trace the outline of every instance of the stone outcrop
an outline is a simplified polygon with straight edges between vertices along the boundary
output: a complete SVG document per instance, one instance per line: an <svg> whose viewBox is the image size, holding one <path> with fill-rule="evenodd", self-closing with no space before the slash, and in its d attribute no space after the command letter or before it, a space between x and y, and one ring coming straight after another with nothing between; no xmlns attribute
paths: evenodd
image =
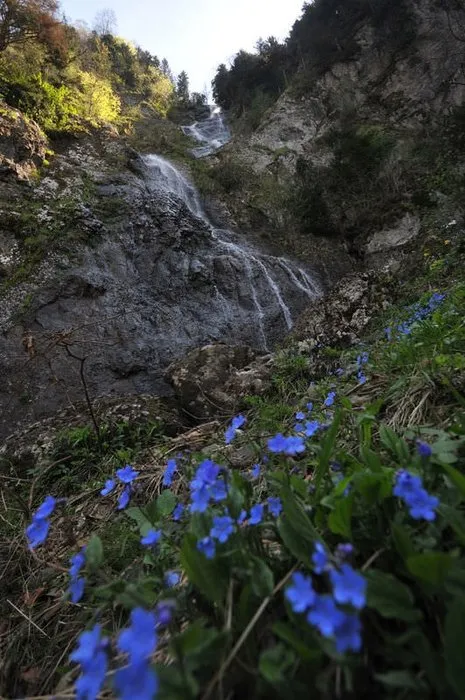
<svg viewBox="0 0 465 700"><path fill-rule="evenodd" d="M181 409L191 419L202 420L218 416L228 417L240 408L242 398L247 395L260 395L268 388L273 364L271 355L259 356L249 346L229 346L221 344L212 344L194 350L185 357L169 366L165 374L173 388Z"/></svg>
<svg viewBox="0 0 465 700"><path fill-rule="evenodd" d="M7 178L15 177L26 180L43 162L46 156L47 140L35 122L29 119L18 110L12 108L0 101L0 180Z"/></svg>

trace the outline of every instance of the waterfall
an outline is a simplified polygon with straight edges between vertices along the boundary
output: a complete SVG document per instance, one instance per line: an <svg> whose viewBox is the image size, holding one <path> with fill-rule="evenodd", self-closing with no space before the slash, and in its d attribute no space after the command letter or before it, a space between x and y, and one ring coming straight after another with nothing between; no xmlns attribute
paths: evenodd
<svg viewBox="0 0 465 700"><path fill-rule="evenodd" d="M210 107L210 116L206 119L188 126L182 126L181 128L184 134L193 138L203 145L201 145L191 150L192 155L196 158L200 158L211 155L231 140L231 133L226 123L219 107Z"/></svg>
<svg viewBox="0 0 465 700"><path fill-rule="evenodd" d="M207 236L199 244L199 249L190 253L197 267L206 271L204 279L210 280L210 296L204 301L210 306L212 337L219 338L232 337L236 341L240 338L265 350L269 348L269 341L276 340L293 327L293 316L304 309L309 300L321 296L321 289L316 277L283 256L277 257L259 251L248 244L237 239L237 235L227 229L220 229L213 226L202 206L199 193L194 186L177 167L162 157L155 155L148 155L143 157L147 170L147 185L156 193L167 195L183 202L192 214L202 222L202 231L207 224ZM183 274L180 268L179 275Z"/></svg>

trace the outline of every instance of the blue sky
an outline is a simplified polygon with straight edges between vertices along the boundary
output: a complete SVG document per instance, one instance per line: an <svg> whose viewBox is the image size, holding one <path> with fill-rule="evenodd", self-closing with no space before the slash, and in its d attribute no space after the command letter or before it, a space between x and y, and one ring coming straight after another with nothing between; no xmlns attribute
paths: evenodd
<svg viewBox="0 0 465 700"><path fill-rule="evenodd" d="M202 91L206 82L209 86L217 66L223 62L227 63L239 49L252 50L258 38L273 35L281 39L287 35L293 23L300 15L304 0L102 0L61 0L61 6L69 21L84 20L91 26L97 10L111 8L115 11L118 21L118 34L159 56L167 58L176 75L184 69L188 72L192 90Z"/></svg>

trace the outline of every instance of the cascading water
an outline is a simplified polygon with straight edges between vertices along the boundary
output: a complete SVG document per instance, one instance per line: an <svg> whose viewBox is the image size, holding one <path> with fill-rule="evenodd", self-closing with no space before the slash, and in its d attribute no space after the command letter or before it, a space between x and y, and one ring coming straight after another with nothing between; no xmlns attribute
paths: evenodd
<svg viewBox="0 0 465 700"><path fill-rule="evenodd" d="M205 157L214 153L231 140L231 133L226 123L219 107L210 107L210 116L206 119L195 123L189 126L185 126L181 127L184 133L198 141L202 145L191 150L191 154L196 158L200 158Z"/></svg>
<svg viewBox="0 0 465 700"><path fill-rule="evenodd" d="M282 337L293 326L293 317L303 309L309 300L321 296L321 288L316 278L296 265L289 259L265 254L238 240L236 235L231 230L214 228L202 206L199 194L191 182L171 163L160 156L148 155L143 158L147 169L147 183L156 196L171 197L173 201L182 201L192 215L199 220L199 229L204 231L202 240L192 252L189 267L201 271L203 309L197 304L192 310L192 314L200 319L203 326L210 318L210 337L217 340L244 342L267 350L270 344ZM192 246L191 241L186 241L185 246Z"/></svg>

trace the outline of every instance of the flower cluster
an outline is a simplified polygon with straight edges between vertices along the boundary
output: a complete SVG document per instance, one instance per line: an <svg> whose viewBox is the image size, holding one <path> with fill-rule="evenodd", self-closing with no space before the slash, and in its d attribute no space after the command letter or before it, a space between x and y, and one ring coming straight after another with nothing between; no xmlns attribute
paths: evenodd
<svg viewBox="0 0 465 700"><path fill-rule="evenodd" d="M323 636L334 640L337 652L360 651L362 645L361 634L361 623L357 614L366 604L367 580L341 559L353 549L345 544L345 550L338 551L335 562L331 562L327 552L321 543L316 543L312 558L314 574L321 575L327 572L332 589L331 594L320 594L314 591L312 577L299 572L294 573L292 577L292 585L286 589L285 596L295 613L306 613L307 622L316 628ZM348 610L337 606L350 606L353 610Z"/></svg>
<svg viewBox="0 0 465 700"><path fill-rule="evenodd" d="M410 335L413 325L429 317L441 304L445 298L445 294L441 294L436 291L425 305L417 303L409 307L410 315L407 320L397 325L398 334L403 335ZM388 340L392 340L392 328L388 327L385 331Z"/></svg>
<svg viewBox="0 0 465 700"><path fill-rule="evenodd" d="M119 697L123 700L133 700L137 698L141 700L152 700L158 690L158 678L150 663L150 658L156 649L157 641L157 634L156 630L157 618L155 613L147 611L142 608L134 608L131 613L131 626L120 633L117 645L118 651L128 655L129 664L115 673L115 684Z"/></svg>
<svg viewBox="0 0 465 700"><path fill-rule="evenodd" d="M104 683L108 666L108 661L106 651L108 640L101 637L101 625L95 625L93 629L83 633L79 636L77 648L70 655L70 660L79 664L81 669L81 674L77 680L75 686L76 693L78 698L96 698L98 695Z"/></svg>
<svg viewBox="0 0 465 700"><path fill-rule="evenodd" d="M85 583L85 578L79 575L86 562L85 547L82 547L81 551L71 557L70 562L71 565L69 570L70 578L70 584L68 590L70 597L72 603L77 604L82 598L84 593Z"/></svg>
<svg viewBox="0 0 465 700"><path fill-rule="evenodd" d="M34 550L38 546L44 543L48 535L50 524L48 519L55 509L57 501L53 496L47 496L43 502L33 514L31 523L26 529L26 536L30 550Z"/></svg>
<svg viewBox="0 0 465 700"><path fill-rule="evenodd" d="M367 379L366 375L364 373L363 368L367 363L369 359L369 356L367 352L364 352L357 356L357 370L358 368L357 377L360 385L366 383Z"/></svg>
<svg viewBox="0 0 465 700"><path fill-rule="evenodd" d="M436 517L435 509L439 506L439 500L434 496L429 495L423 487L421 477L412 474L404 470L400 470L396 476L396 482L393 490L393 494L402 499L407 506L411 517L418 520L423 519L429 521L433 521Z"/></svg>
<svg viewBox="0 0 465 700"><path fill-rule="evenodd" d="M100 493L102 496L106 496L113 492L118 481L124 486L118 500L118 510L122 510L126 508L129 503L132 493L132 484L139 474L140 473L136 471L129 465L127 465L123 468L121 468L116 471L116 478L108 479Z"/></svg>
<svg viewBox="0 0 465 700"><path fill-rule="evenodd" d="M294 456L305 451L305 444L303 438L299 436L290 436L286 437L279 433L269 440L267 444L269 451L278 454L282 454L290 456Z"/></svg>
<svg viewBox="0 0 465 700"><path fill-rule="evenodd" d="M221 467L212 461L207 459L200 464L197 469L194 478L190 483L191 497L190 511L202 513L206 511L211 501L220 502L227 498L227 486L223 478L220 477Z"/></svg>

